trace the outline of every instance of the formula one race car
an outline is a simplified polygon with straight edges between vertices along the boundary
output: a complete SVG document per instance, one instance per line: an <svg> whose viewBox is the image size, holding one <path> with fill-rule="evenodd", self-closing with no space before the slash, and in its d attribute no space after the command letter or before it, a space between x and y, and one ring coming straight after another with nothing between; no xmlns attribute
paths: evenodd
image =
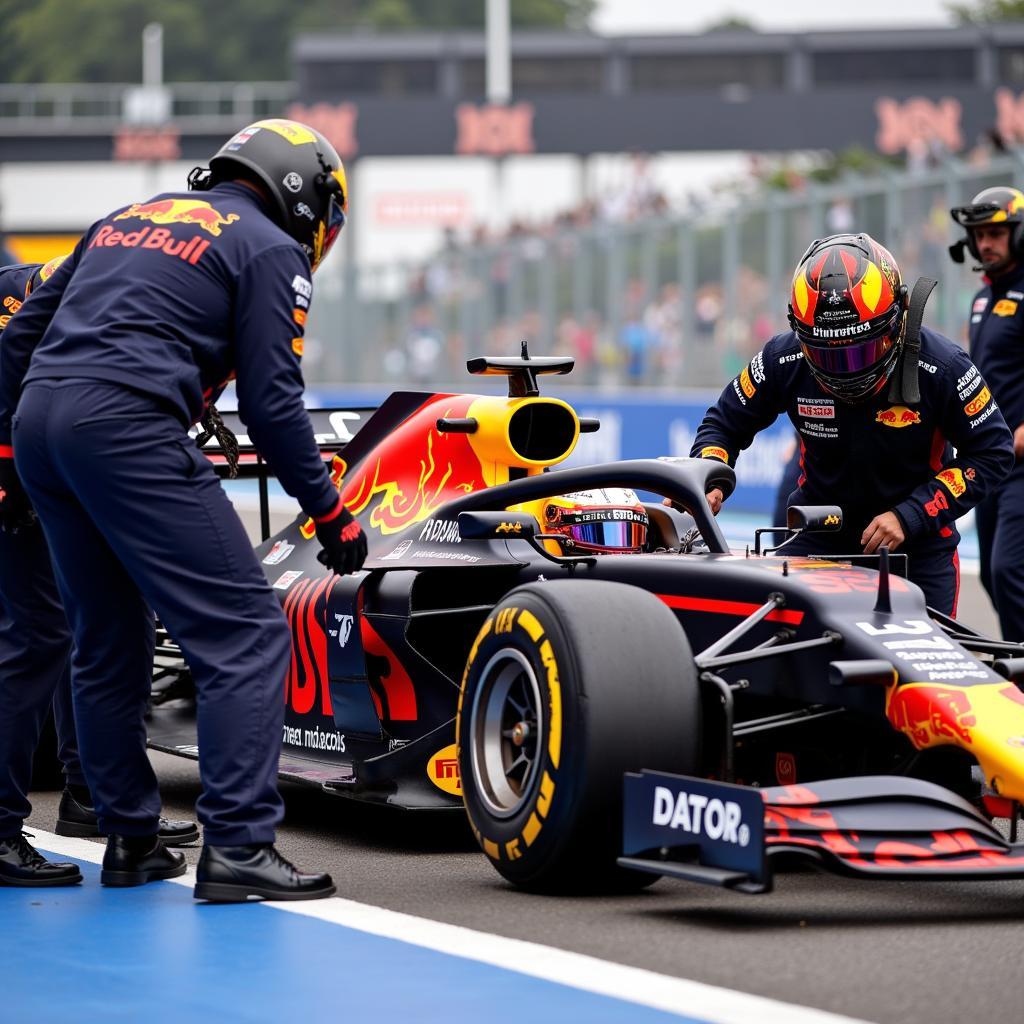
<svg viewBox="0 0 1024 1024"><path fill-rule="evenodd" d="M788 558L754 549L732 554L703 496L713 485L730 494L735 473L715 460L649 459L550 471L573 451L581 431L598 429L559 399L539 396L537 374L569 372L572 359L527 357L471 359L470 372L508 377L509 396L395 393L370 415L353 411L313 416L343 497L368 534L370 555L362 572L339 578L319 565L313 525L301 518L256 548L294 633L293 663L285 684L281 774L340 795L413 809L465 808L483 851L506 880L536 891L631 888L667 874L759 892L770 887L769 856L802 853L835 870L905 877L1024 875L1024 852L991 824L993 815L1017 820L1017 801L1024 797L1024 648L985 638L926 607L921 591L900 575L904 557ZM642 506L648 534L637 554L603 555L551 528L546 512L554 495L617 486L658 496ZM169 637L160 644L149 732L152 747L187 756L197 755L187 670ZM787 532L837 529L839 508L791 508ZM242 436L242 469L265 482L265 469Z"/></svg>

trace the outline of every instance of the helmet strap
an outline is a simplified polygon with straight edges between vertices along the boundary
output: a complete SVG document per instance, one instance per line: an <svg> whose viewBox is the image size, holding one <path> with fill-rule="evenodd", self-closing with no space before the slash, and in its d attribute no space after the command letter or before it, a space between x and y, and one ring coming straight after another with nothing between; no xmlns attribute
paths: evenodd
<svg viewBox="0 0 1024 1024"><path fill-rule="evenodd" d="M895 404L918 404L921 400L919 381L919 359L921 344L920 333L925 306L931 293L937 285L937 280L921 277L915 284L908 303L905 320L902 357L891 379L888 397L889 402Z"/></svg>

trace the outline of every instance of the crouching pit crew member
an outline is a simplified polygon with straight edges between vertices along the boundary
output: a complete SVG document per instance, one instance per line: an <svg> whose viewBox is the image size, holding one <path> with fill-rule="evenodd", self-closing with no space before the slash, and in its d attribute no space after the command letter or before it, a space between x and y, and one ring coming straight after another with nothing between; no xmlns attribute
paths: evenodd
<svg viewBox="0 0 1024 1024"><path fill-rule="evenodd" d="M52 705L57 736L57 751L65 780L56 829L57 833L92 837L100 834L78 755L69 678L70 634L53 575L49 553L42 530L17 481L11 448L0 446L0 885L17 886L69 885L82 881L77 864L48 862L31 845L21 829L32 808L27 796L35 753L46 716ZM25 264L0 268L0 346L5 326L31 292L47 281L65 257L59 257L45 264ZM159 834L165 845L179 845L199 839L194 822L170 822L160 818Z"/></svg>
<svg viewBox="0 0 1024 1024"><path fill-rule="evenodd" d="M302 403L301 340L312 291L310 277L344 224L348 190L338 153L319 133L297 122L265 119L240 131L188 179L191 190L125 206L93 225L46 286L29 299L9 326L0 355L0 444L12 444L18 473L43 525L73 637L72 688L82 762L102 830L109 835L101 879L107 885L133 885L185 873L184 858L157 842L159 795L145 748L144 712L150 687L154 639L152 608L178 643L195 679L201 794L196 807L205 832L195 891L196 898L229 901L318 898L335 892L329 874L299 872L272 845L283 811L276 778L284 706L281 694L291 653L291 632L237 516L210 464L186 433L230 377L236 377L239 412L254 442L282 484L316 522L322 560L337 572L355 571L365 559L365 536L343 505L324 465Z"/></svg>
<svg viewBox="0 0 1024 1024"><path fill-rule="evenodd" d="M790 504L838 504L845 512L842 532L799 536L781 547L779 555L874 553L882 546L908 554L909 578L923 590L929 607L955 616L959 582L956 520L1002 483L1013 465L1012 437L993 397L968 356L951 341L919 324L924 300L909 302L897 264L889 252L866 234L842 234L814 241L798 264L792 286L789 331L772 338L710 408L696 434L692 456L719 459L734 466L739 453L780 414L787 414L799 433L803 470ZM709 504L717 513L724 495L716 488L708 493Z"/></svg>
<svg viewBox="0 0 1024 1024"><path fill-rule="evenodd" d="M963 262L963 248L970 250L985 283L972 302L969 330L971 356L987 381L1013 434L1016 462L1007 482L989 494L976 508L981 580L997 611L1004 640L1024 642L1024 193L1009 187L993 187L980 192L969 205L951 210L954 221L966 229L965 237L949 248L955 262ZM980 380L974 380L972 395L979 394Z"/></svg>

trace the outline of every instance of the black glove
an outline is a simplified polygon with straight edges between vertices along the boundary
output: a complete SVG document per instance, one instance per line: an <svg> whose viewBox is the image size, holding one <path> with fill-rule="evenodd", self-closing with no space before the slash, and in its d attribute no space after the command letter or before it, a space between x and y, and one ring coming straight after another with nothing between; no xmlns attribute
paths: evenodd
<svg viewBox="0 0 1024 1024"><path fill-rule="evenodd" d="M314 520L317 537L323 549L317 555L318 560L338 574L356 573L362 566L367 556L367 543L366 536L358 522L339 500L337 508L326 516Z"/></svg>
<svg viewBox="0 0 1024 1024"><path fill-rule="evenodd" d="M32 524L36 518L35 513L16 471L13 456L0 456L0 529L13 533Z"/></svg>

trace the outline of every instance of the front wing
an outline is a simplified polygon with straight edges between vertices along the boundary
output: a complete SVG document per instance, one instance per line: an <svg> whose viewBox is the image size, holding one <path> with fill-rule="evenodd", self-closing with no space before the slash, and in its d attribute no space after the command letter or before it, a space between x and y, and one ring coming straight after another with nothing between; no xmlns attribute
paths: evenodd
<svg viewBox="0 0 1024 1024"><path fill-rule="evenodd" d="M898 776L872 776L832 780L760 790L663 773L646 771L626 776L623 857L618 860L623 867L737 889L751 894L772 889L772 861L782 856L805 858L824 869L856 877L912 879L991 879L1024 877L1024 843L1012 843L966 801L936 784Z"/></svg>

